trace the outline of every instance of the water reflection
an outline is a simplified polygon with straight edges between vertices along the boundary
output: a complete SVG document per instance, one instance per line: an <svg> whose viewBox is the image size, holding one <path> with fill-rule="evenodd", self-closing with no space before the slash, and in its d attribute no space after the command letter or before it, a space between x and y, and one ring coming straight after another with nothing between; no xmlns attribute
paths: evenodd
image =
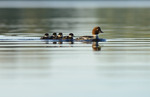
<svg viewBox="0 0 150 97"><path fill-rule="evenodd" d="M96 96L99 97L101 93L106 94L111 93L106 96L111 97L112 93L120 94L120 97L123 95L121 94L130 93L134 90L133 95L128 96L139 97L144 94L149 96L150 74L149 66L150 60L150 39L147 37L150 37L149 30L150 32L150 21L149 23L150 17L149 8L135 9L131 8L117 8L119 9L111 8L80 9L67 8L69 9L46 9L0 9L0 34L3 35L9 36L13 35L18 36L35 36L40 37L46 32L53 33L54 31L63 33L67 35L69 33L73 33L77 36L91 35L91 29L95 26L100 26L104 29L105 33L99 36L103 38L110 40L105 43L99 43L105 45L102 52L93 52L91 49L95 51L101 51L101 47L98 42L94 42L89 44L79 43L70 44L65 42L62 44L53 44L53 42L47 41L32 41L0 41L0 70L1 68L0 75L5 80L1 81L1 90L5 90L4 94L8 97L10 97L10 93L5 93L8 92L16 93L16 94L20 93L19 97L26 93L20 92L30 88L29 92L33 90L31 94L38 94L34 97L38 97L44 94L49 96L51 96L49 92L59 94L55 97L60 97L63 92L64 96L71 97L73 93L78 95L78 94L83 93L80 96L98 95ZM18 87L15 90L14 87ZM134 96L135 93L138 96ZM47 95L45 93L46 90ZM77 91L76 93L73 91Z"/></svg>
<svg viewBox="0 0 150 97"><path fill-rule="evenodd" d="M65 46L66 43L69 44L74 44L74 41L72 40L68 40L67 42L66 41L64 45L62 45L64 42L64 40L53 40L53 42L48 41L50 40L45 40L45 44L50 44L48 43L57 44L57 43L59 44L54 46L57 47L73 47L73 45L69 46ZM101 46L100 46L98 41L94 41L92 42L82 42L80 43L88 44L92 44L92 47L94 51L101 51ZM47 45L47 47L48 47L48 46Z"/></svg>
<svg viewBox="0 0 150 97"><path fill-rule="evenodd" d="M54 39L48 40L50 39L45 39L41 41L44 41L45 44L53 43L54 44L63 44L65 42L66 43L67 42L69 44L74 44L74 39L65 39L67 40L59 39Z"/></svg>
<svg viewBox="0 0 150 97"><path fill-rule="evenodd" d="M105 29L105 32L109 34L110 35L103 35L104 38L115 38L119 37L122 38L127 37L125 38L136 37L150 37L149 33L150 27L149 28L150 23L146 21L150 19L149 8L139 8L141 9L135 8L123 8L119 9L115 8L104 8L84 9L77 9L73 8L67 9L48 9L44 8L46 9L0 9L0 31L3 33L8 33L8 31L10 35L19 35L22 33L26 33L26 35L29 35L29 33L40 33L35 35L41 36L40 32L41 33L49 32L51 33L54 31L66 33L72 33L72 32L78 35L82 34L83 35L87 35L87 33L90 35L91 28L98 25Z"/></svg>
<svg viewBox="0 0 150 97"><path fill-rule="evenodd" d="M93 42L92 45L93 50L96 51L101 51L101 47L98 42Z"/></svg>

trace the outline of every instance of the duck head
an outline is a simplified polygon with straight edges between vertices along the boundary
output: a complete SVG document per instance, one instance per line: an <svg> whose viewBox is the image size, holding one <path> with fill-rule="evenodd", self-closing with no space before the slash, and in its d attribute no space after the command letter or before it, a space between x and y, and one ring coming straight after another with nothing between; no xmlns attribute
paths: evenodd
<svg viewBox="0 0 150 97"><path fill-rule="evenodd" d="M96 35L100 33L102 33L104 32L100 30L102 29L98 26L96 27L94 27L92 31L92 35Z"/></svg>
<svg viewBox="0 0 150 97"><path fill-rule="evenodd" d="M45 33L45 37L48 37L50 35L47 33Z"/></svg>
<svg viewBox="0 0 150 97"><path fill-rule="evenodd" d="M61 34L60 32L58 35L59 38L62 38L63 36L62 32Z"/></svg>
<svg viewBox="0 0 150 97"><path fill-rule="evenodd" d="M53 37L57 37L57 33L55 31L53 34Z"/></svg>
<svg viewBox="0 0 150 97"><path fill-rule="evenodd" d="M69 37L74 37L74 35L75 34L71 33L70 32Z"/></svg>

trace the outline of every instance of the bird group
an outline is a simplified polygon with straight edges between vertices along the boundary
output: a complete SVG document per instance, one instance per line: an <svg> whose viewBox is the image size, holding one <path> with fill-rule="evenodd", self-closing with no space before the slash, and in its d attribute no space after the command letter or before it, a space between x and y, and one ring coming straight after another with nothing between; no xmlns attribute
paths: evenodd
<svg viewBox="0 0 150 97"><path fill-rule="evenodd" d="M51 36L47 33L44 33L46 34L39 39L73 39L74 35L75 34L71 33L67 36L63 36L63 33L58 33L58 36L56 32L54 32Z"/></svg>
<svg viewBox="0 0 150 97"><path fill-rule="evenodd" d="M99 26L95 27L94 27L92 31L92 36L81 36L75 39L78 40L87 40L98 41L99 39L99 34L102 33L103 33L103 32ZM65 40L66 39L73 40L74 34L72 33L69 34L69 36L64 36L63 38L63 33L59 33L57 36L57 33L54 32L52 36L48 36L50 35L48 33L44 33L46 34L42 37L40 38L43 39L64 39Z"/></svg>

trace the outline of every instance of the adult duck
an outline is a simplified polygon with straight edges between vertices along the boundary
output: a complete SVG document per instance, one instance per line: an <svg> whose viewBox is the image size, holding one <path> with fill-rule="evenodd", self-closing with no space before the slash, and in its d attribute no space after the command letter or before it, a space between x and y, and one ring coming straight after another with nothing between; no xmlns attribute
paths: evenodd
<svg viewBox="0 0 150 97"><path fill-rule="evenodd" d="M98 34L100 33L104 33L99 26L95 27L94 27L92 31L92 36L81 36L78 38L76 39L79 40L92 40L90 39L94 40L98 40L99 39Z"/></svg>

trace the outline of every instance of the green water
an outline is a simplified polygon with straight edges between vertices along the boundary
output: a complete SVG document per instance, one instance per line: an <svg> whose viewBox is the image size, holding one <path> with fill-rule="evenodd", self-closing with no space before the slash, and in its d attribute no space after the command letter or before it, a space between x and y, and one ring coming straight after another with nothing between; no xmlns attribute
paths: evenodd
<svg viewBox="0 0 150 97"><path fill-rule="evenodd" d="M106 32L105 35L106 38L120 38L118 37L125 38L149 38L149 31L150 29L148 20L150 20L149 8L110 8L84 9L77 9L73 8L63 9L64 8L60 9L0 9L0 30L1 34L5 34L18 35L22 33L26 34L26 32L29 37L29 33L36 34L42 34L46 32L55 32L53 31L67 33L72 32L76 35L91 34L91 29L95 26L99 26ZM36 35L31 35L34 36ZM40 36L42 35L37 35Z"/></svg>
<svg viewBox="0 0 150 97"><path fill-rule="evenodd" d="M1 97L28 97L26 96L35 97L101 97L149 97L150 93L149 91L150 87L150 24L150 8L80 8L66 8L58 9L60 8L42 9L4 9L0 8L0 35L20 37L40 37L46 32L52 33L55 32L63 32L65 36L70 33L74 33L76 37L84 35L91 35L92 28L99 25L104 33L99 36L108 40L105 42L100 42L99 45L102 49L98 51L94 51L91 44L82 43L78 42L73 44L66 43L62 44L51 44L53 43L46 44L40 41L0 41L0 83Z"/></svg>

